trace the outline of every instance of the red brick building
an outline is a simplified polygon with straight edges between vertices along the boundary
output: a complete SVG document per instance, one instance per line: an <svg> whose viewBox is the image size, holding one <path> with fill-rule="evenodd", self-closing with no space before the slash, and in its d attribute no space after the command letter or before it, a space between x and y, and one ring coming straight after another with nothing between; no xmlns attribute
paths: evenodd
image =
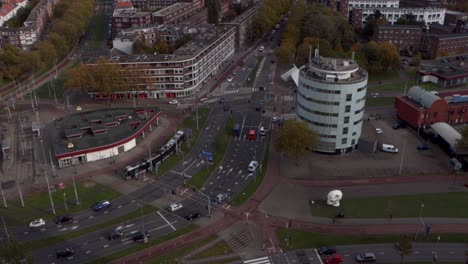
<svg viewBox="0 0 468 264"><path fill-rule="evenodd" d="M150 12L140 12L133 8L124 9L115 9L113 15L112 19L113 23L113 31L114 35L124 29L143 26L152 23L152 18Z"/></svg>
<svg viewBox="0 0 468 264"><path fill-rule="evenodd" d="M466 123L468 120L468 91L464 90L436 93L428 91L418 86L414 86L409 89L407 96L400 96L396 98L395 106L398 118L404 121L413 128L428 128L433 124L440 122L445 122L449 124L457 124Z"/></svg>
<svg viewBox="0 0 468 264"><path fill-rule="evenodd" d="M184 21L188 18L196 14L203 8L204 4L204 0L192 0L194 1L180 2L165 8L153 13L153 23L164 24L173 24Z"/></svg>
<svg viewBox="0 0 468 264"><path fill-rule="evenodd" d="M386 42L392 43L396 46L399 51L406 50L411 51L417 51L420 49L420 45L422 33L422 29L420 26L408 25L383 25L378 27L373 37L375 42L380 44Z"/></svg>

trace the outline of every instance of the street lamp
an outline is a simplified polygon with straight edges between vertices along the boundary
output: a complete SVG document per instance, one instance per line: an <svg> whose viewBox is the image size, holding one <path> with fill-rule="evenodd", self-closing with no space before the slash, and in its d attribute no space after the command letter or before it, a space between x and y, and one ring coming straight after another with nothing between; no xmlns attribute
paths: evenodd
<svg viewBox="0 0 468 264"><path fill-rule="evenodd" d="M424 222L422 220L422 212L424 207L424 203L421 203L420 207L419 216L419 222L420 220L423 224L424 226ZM414 240L416 240L418 235L419 229L419 223L417 223L416 234L415 232Z"/></svg>
<svg viewBox="0 0 468 264"><path fill-rule="evenodd" d="M66 197L66 192L63 193L64 199L65 209L68 214L68 207Z"/></svg>
<svg viewBox="0 0 468 264"><path fill-rule="evenodd" d="M438 245L438 244L440 240L440 234L437 238L436 246L435 248L435 252L433 252L433 263L437 263L438 259L437 253Z"/></svg>

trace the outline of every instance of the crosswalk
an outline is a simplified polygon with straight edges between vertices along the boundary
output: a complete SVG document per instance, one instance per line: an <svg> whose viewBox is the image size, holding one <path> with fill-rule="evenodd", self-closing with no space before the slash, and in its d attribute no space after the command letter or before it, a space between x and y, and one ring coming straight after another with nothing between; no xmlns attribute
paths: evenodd
<svg viewBox="0 0 468 264"><path fill-rule="evenodd" d="M224 94L235 94L239 92L239 89L232 89L224 91Z"/></svg>
<svg viewBox="0 0 468 264"><path fill-rule="evenodd" d="M270 257L261 257L263 258L258 258L244 261L243 263L246 264L270 264L272 263L269 258Z"/></svg>
<svg viewBox="0 0 468 264"><path fill-rule="evenodd" d="M252 92L255 92L259 90L259 88L252 88Z"/></svg>

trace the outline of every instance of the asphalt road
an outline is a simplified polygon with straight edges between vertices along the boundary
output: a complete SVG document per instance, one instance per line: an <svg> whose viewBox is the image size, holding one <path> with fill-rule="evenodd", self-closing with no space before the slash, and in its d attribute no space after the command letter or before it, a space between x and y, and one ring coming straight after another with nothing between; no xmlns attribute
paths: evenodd
<svg viewBox="0 0 468 264"><path fill-rule="evenodd" d="M412 253L405 257L405 263L417 262L426 263L433 263L434 257L436 253L438 262L444 262L463 263L468 258L465 256L466 244L457 244L445 243L441 244L431 243L414 243ZM372 252L376 255L377 263L400 263L401 258L399 252L395 248L393 244L370 244L366 245L361 245L339 246L336 247L338 253L343 257L344 263L357 263L355 256L364 252ZM283 252L269 257L265 257L256 261L249 263L254 264L260 263L265 264L271 263L280 264L288 263L311 264L323 264L325 256L319 256L315 249L304 249L295 251Z"/></svg>

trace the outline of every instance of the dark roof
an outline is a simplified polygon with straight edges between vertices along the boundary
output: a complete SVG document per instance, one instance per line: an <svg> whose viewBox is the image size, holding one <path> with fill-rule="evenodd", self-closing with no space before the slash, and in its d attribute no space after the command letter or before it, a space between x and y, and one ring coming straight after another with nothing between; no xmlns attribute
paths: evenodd
<svg viewBox="0 0 468 264"><path fill-rule="evenodd" d="M387 29L397 29L401 28L408 29L421 29L422 31L422 27L418 25L399 25L393 24L395 25L379 25L378 28Z"/></svg>

